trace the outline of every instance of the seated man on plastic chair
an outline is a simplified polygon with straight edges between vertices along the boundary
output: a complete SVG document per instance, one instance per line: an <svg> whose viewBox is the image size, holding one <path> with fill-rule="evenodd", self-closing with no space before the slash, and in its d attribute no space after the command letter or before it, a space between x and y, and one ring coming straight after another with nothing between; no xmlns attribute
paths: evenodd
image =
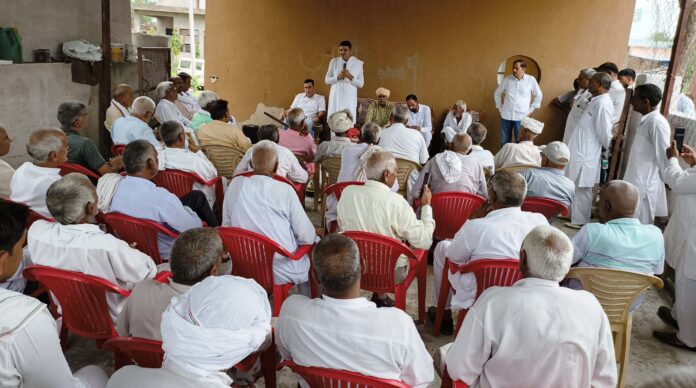
<svg viewBox="0 0 696 388"><path fill-rule="evenodd" d="M291 185L272 179L278 167L278 154L275 143L264 141L255 145L251 163L254 173L251 177L238 176L231 181L226 192L223 207L223 226L237 227L260 234L271 239L290 252L296 251L299 246L314 243L316 230L299 201L296 193ZM274 280L276 284L292 283L298 285L299 292L305 295L310 295L309 276L310 258L306 255L298 261L280 256L275 257L273 265Z"/></svg>
<svg viewBox="0 0 696 388"><path fill-rule="evenodd" d="M402 196L390 190L396 180L396 162L390 151L381 150L372 154L367 160L365 167L365 173L368 180L364 186L350 186L345 188L337 205L337 216L340 231L361 231L379 234L396 239L405 240L413 247L417 249L429 249L432 243L432 236L435 226L430 203L432 197L428 186L424 184L421 199L421 220L417 218L413 209ZM408 272L408 259L403 255L397 262L395 270L395 283L401 283ZM393 301L383 295L374 294L373 301L380 307L393 305Z"/></svg>
<svg viewBox="0 0 696 388"><path fill-rule="evenodd" d="M84 367L72 374L61 348L56 323L46 306L37 299L12 291L0 288L0 350L3 356L3 361L0 367L0 387L48 387L101 388L105 387L108 379L106 373L99 367L92 365ZM23 260L23 247L26 240L26 224L29 214L29 207L0 199L0 276L0 282L4 282L14 274Z"/></svg>
<svg viewBox="0 0 696 388"><path fill-rule="evenodd" d="M353 371L364 375L381 378L400 380L412 387L427 387L434 379L432 360L410 316L397 308L377 309L374 304L362 297L360 289L361 265L358 247L354 241L339 234L325 236L314 248L313 255L314 270L323 289L323 297L319 299L310 299L304 296L292 295L284 302L276 327L276 343L283 358L301 365ZM308 386L302 379L299 384Z"/></svg>
<svg viewBox="0 0 696 388"><path fill-rule="evenodd" d="M534 197L538 197L550 199L563 203L566 207L570 208L572 204L575 192L575 186L572 180L571 180L564 175L564 170L570 158L570 152L567 146L563 143L559 141L554 141L545 146L541 152L542 161L540 167L527 169L519 172L527 182L527 196Z"/></svg>
<svg viewBox="0 0 696 388"><path fill-rule="evenodd" d="M276 174L286 178L293 182L302 183L306 183L308 179L308 173L301 165L296 156L287 148L278 144L279 140L279 129L274 125L262 125L257 132L259 142L247 150L247 151L235 169L234 174L239 174L252 169L250 165L255 147L264 140L272 142L276 144L278 153L278 167Z"/></svg>
<svg viewBox="0 0 696 388"><path fill-rule="evenodd" d="M444 356L448 375L471 386L489 387L616 387L617 371L611 328L606 314L594 295L588 292L565 289L558 284L566 275L570 267L573 249L570 240L562 231L547 225L540 225L530 231L521 243L520 268L523 278L510 287L495 287L485 290L466 316L459 334L453 344L449 344L440 349ZM437 364L438 372L442 373L443 365Z"/></svg>
<svg viewBox="0 0 696 388"><path fill-rule="evenodd" d="M522 211L520 207L524 201L526 190L526 183L523 177L516 172L502 171L493 176L490 181L488 201L482 207L492 209L484 218L468 220L456 234L453 240L440 241L435 248L433 268L434 280L434 300L437 305L446 258L460 266L479 259L518 259L519 248L524 238L530 230L539 225L548 225L547 219L541 214ZM472 306L477 290L476 278L473 274L447 273L452 287L456 292L454 296L450 295L445 308L445 317L440 331L447 336L453 333L453 325L451 308L466 309ZM429 319L434 322L435 308L431 307L428 312Z"/></svg>

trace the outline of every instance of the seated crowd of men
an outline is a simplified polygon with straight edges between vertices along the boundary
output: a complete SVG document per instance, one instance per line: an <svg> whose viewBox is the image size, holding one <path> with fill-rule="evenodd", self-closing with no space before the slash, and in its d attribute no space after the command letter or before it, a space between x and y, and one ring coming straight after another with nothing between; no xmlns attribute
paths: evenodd
<svg viewBox="0 0 696 388"><path fill-rule="evenodd" d="M348 135L355 122L349 109L326 116L311 79L292 104L313 107L309 114L296 105L282 115L289 127L262 126L253 145L230 115L228 102L207 91L196 100L188 91L191 78L184 74L158 85L159 104L144 95L135 99L128 85L118 85L105 123L115 143L125 146L122 155L105 160L91 141L80 133L87 124L86 106L78 102L62 103L57 114L62 127L33 130L25 147L31 159L15 170L0 164L0 182L8 182L0 204L0 306L0 346L11 356L0 368L1 386L68 386L151 387L225 386L252 383L254 375L233 368L243 359L270 346L273 334L279 355L300 365L348 370L375 377L398 380L415 387L427 387L444 368L452 379L482 386L615 386L617 370L610 324L596 297L563 280L572 265L611 268L650 274L661 274L665 259L665 241L675 241L694 225L677 214L665 235L651 223L655 212L646 181L612 181L599 191L598 222L591 222L586 199L595 183L586 166L598 162L601 149L611 138L611 100L580 101L609 93L612 75L601 70L580 72L586 90L578 91L568 121L575 120L568 143L556 141L539 148L533 143L545 124L526 116L520 120L517 143L507 143L495 156L481 146L487 131L481 123L473 123L464 101L455 102L439 135L446 148L430 158L425 134L432 134L432 124L412 125L410 115L431 115L430 109L410 94L403 105L388 103L389 91L381 87L356 144ZM450 285L441 333L453 334L452 310L469 309L456 340L436 352L436 367L411 318L386 295L373 293L371 301L361 297L361 278L365 271L356 242L341 234L323 234L334 226L340 232L361 231L401 240L414 249L432 249L436 305L446 261L461 265L482 259L516 259L523 278L511 287L494 287L476 298L476 279L472 274L448 273ZM55 322L42 302L21 293L29 290L22 270L34 264L97 276L131 292L129 297L108 294L109 313L119 334L161 341L165 356L161 369L125 366L108 379L104 371L91 365L72 374L60 348ZM232 264L216 226L240 228L269 238L289 252L314 243L313 251L295 260L276 254L273 260L274 284L296 284L298 292L285 300L272 332L269 296L254 280L232 276ZM251 176L239 175L224 180L224 199L203 183L181 198L152 182L161 169L188 171L209 182L219 174L202 150L215 144L246 151L234 174L251 171ZM315 229L292 186L273 178L277 175L296 183L306 183L324 157L341 157L338 182L365 182L346 187L339 198L327 197L326 224ZM159 254L172 276L164 280L154 279L158 271L154 259L99 227L95 221L99 212L123 214L160 223L179 237L158 234ZM694 273L680 257L675 310L660 309L660 318L680 328L676 333L656 333L665 343L696 351L696 321L687 292L696 289ZM444 192L466 192L486 199L480 210L449 240L434 240L433 195ZM676 160L680 156L694 167L696 154L686 145L681 153L665 142L654 143L656 171L679 194L692 199L696 191L693 169L683 170ZM529 196L553 199L572 209L572 221L581 228L571 240L542 215L522 210L523 201ZM632 102L634 109L645 114L645 130L661 129L662 116L651 118L662 96L654 85L637 86ZM424 166L403 182L397 182L397 161L400 157ZM61 176L60 165L69 161L101 175L96 184L80 172ZM325 118L334 137L316 145L311 132ZM395 283L403 282L409 270L409 260L401 255L394 268ZM10 140L0 124L0 157L9 151ZM311 299L311 278L321 285L321 298ZM43 217L26 227L31 211ZM594 115L572 112L581 105ZM149 125L153 117L161 123L155 131ZM399 184L406 184L406 196L399 195ZM641 174L650 167L640 159ZM222 203L220 214L215 214L215 202ZM648 149L645 144L629 162ZM427 312L434 322L435 307Z"/></svg>

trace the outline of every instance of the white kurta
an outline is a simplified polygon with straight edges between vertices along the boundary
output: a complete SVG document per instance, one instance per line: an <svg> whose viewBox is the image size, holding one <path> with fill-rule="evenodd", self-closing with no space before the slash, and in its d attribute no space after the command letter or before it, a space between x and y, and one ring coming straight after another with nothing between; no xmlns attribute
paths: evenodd
<svg viewBox="0 0 696 388"><path fill-rule="evenodd" d="M222 225L242 228L268 237L290 252L295 252L300 245L315 243L315 229L300 203L294 190L291 186L267 176L254 175L250 177L237 177L231 181L226 192L223 207L223 218ZM300 284L308 281L309 259L306 254L301 260L293 260L277 255L274 259L273 270L276 284L282 284L289 283Z"/></svg>
<svg viewBox="0 0 696 388"><path fill-rule="evenodd" d="M420 132L428 146L430 142L432 137L432 114L430 106L418 103L419 108L417 112L408 111L408 118L407 125L416 126L420 126L421 128Z"/></svg>
<svg viewBox="0 0 696 388"><path fill-rule="evenodd" d="M617 370L611 330L607 317L598 301L591 293L560 287L557 282L535 278L528 278L517 281L512 287L496 287L486 290L467 314L460 332L445 358L448 374L453 378L475 387L527 387L546 388L615 387L617 380Z"/></svg>
<svg viewBox="0 0 696 388"><path fill-rule="evenodd" d="M478 159L484 169L489 169L492 174L494 167L494 157L492 153L488 150L484 149L481 145L472 145L471 148L470 155Z"/></svg>
<svg viewBox="0 0 696 388"><path fill-rule="evenodd" d="M446 127L450 127L458 133L466 132L468 128L473 122L472 118L470 114L465 112L462 114L462 118L458 121L454 116L453 112L450 111L447 115L443 124L443 128Z"/></svg>
<svg viewBox="0 0 696 388"><path fill-rule="evenodd" d="M663 180L660 176L660 171L664 169L667 161L665 151L670 145L670 126L666 118L656 110L643 116L641 123L636 132L629 157L625 174L623 179L634 184L641 193L636 216L643 224L652 224L655 217L667 216L667 206L666 193Z"/></svg>
<svg viewBox="0 0 696 388"><path fill-rule="evenodd" d="M159 154L160 165L161 169L171 169L184 171L193 173L207 181L211 181L217 177L217 170L204 154L201 150L195 153L183 148L177 148L165 147ZM193 190L198 190L205 194L209 204L213 208L216 198L215 189L215 185L209 186L196 182L193 186Z"/></svg>
<svg viewBox="0 0 696 388"><path fill-rule="evenodd" d="M523 141L518 143L507 143L499 150L494 159L495 168L497 169L510 166L518 165L541 166L541 153L536 145L534 145L532 141Z"/></svg>
<svg viewBox="0 0 696 388"><path fill-rule="evenodd" d="M612 81L612 82L608 93L612 101L613 107L612 123L614 124L619 123L623 109L626 96L626 91L622 84L617 80Z"/></svg>
<svg viewBox="0 0 696 388"><path fill-rule="evenodd" d="M129 290L133 288L135 284L145 279L154 277L157 271L154 261L150 257L136 249L131 247L124 241L102 231L97 225L89 224L66 225L40 220L34 223L29 230L27 240L32 263L92 275L106 280L124 289ZM107 293L108 308L114 323L125 301L125 297L112 293Z"/></svg>
<svg viewBox="0 0 696 388"><path fill-rule="evenodd" d="M276 174L285 177L294 182L306 183L308 179L308 174L306 170L302 168L296 156L287 148L278 144L277 143L278 161L278 166ZM250 164L253 154L254 147L251 147L246 153L235 169L234 174L238 174L252 169Z"/></svg>
<svg viewBox="0 0 696 388"><path fill-rule="evenodd" d="M10 188L11 194L10 198L12 201L22 203L28 206L34 211L45 217L52 218L46 206L46 193L50 185L61 178L59 168L49 168L36 166L31 162L25 162L16 170L11 179Z"/></svg>
<svg viewBox="0 0 696 388"><path fill-rule="evenodd" d="M357 118L356 112L357 110L357 89L362 88L364 84L363 69L363 62L355 57L351 56L347 62L340 57L333 58L330 62L328 68L325 78L325 83L331 86L329 96L329 103L327 111L327 117L331 116L334 112L344 109L349 109L352 114L354 123ZM353 76L352 80L345 78L340 80L337 78L339 74L343 69L344 63L347 64L347 69Z"/></svg>
<svg viewBox="0 0 696 388"><path fill-rule="evenodd" d="M365 375L388 379L400 380L412 387L426 387L434 380L433 362L410 316L398 308L376 308L375 304L363 298L349 299L334 299L324 295L322 299L311 299L298 295L292 295L284 303L276 327L276 341L279 352L285 359L289 359L300 365L354 371Z"/></svg>
<svg viewBox="0 0 696 388"><path fill-rule="evenodd" d="M158 103L156 107L154 115L158 122L161 124L165 122L171 120L180 122L186 131L187 132L191 132L191 121L182 114L174 103L170 101L165 99L161 99Z"/></svg>
<svg viewBox="0 0 696 388"><path fill-rule="evenodd" d="M579 94L575 96L571 109L568 115L565 127L563 138L563 143L568 144L569 140L583 113L587 107L592 96L588 90L584 90Z"/></svg>
<svg viewBox="0 0 696 388"><path fill-rule="evenodd" d="M102 369L95 366L84 367L73 375L61 348L55 321L44 304L34 298L0 288L0 358L0 387L40 388L49 387L71 388L101 388L105 386L108 378Z"/></svg>
<svg viewBox="0 0 696 388"><path fill-rule="evenodd" d="M202 387L211 388L229 388L233 381L226 374L221 372L201 378L199 378L179 369L172 365L160 368L145 368L134 365L130 365L122 368L115 372L109 380L107 388L132 388L137 387L160 388L198 388Z"/></svg>
<svg viewBox="0 0 696 388"><path fill-rule="evenodd" d="M421 164L425 164L429 157L427 146L423 137L418 131L406 127L400 123L394 123L382 131L379 145L386 150L391 152L395 157L407 159Z"/></svg>
<svg viewBox="0 0 696 388"><path fill-rule="evenodd" d="M590 188L599 182L600 174L602 147L608 148L612 139L612 115L613 111L612 100L607 92L592 99L583 113L569 140L568 145L570 152L570 160L566 167L566 175L576 183L576 187Z"/></svg>

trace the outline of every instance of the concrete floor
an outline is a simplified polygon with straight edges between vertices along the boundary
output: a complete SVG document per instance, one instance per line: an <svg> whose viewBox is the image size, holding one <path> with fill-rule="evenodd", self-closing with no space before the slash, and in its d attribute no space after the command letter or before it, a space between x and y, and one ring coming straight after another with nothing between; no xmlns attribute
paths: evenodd
<svg viewBox="0 0 696 388"><path fill-rule="evenodd" d="M634 314L630 353L629 367L626 387L637 387L676 366L696 366L696 353L681 350L662 344L652 337L652 330L665 330L669 329L656 315L657 308L662 305L672 305L663 291L651 289L647 291L647 298ZM113 373L113 358L111 353L97 349L93 341L71 335L68 342L66 357L72 369L76 370L86 365L95 364L104 368L108 374ZM436 337L432 335L432 326L428 323L417 327L429 352L433 354L437 348L454 340L454 336L440 336ZM296 387L297 381L293 374L286 368L277 373L278 387ZM417 303L417 286L415 280L408 292L408 313L415 318ZM433 286L432 279L432 267L429 267L426 306L432 305ZM316 226L320 224L319 214L310 210L309 215ZM563 227L560 221L555 225L565 231L571 237L577 231ZM439 387L440 380L437 376L431 387ZM264 387L263 378L256 382L256 387ZM311 209L311 196L307 202L307 209Z"/></svg>

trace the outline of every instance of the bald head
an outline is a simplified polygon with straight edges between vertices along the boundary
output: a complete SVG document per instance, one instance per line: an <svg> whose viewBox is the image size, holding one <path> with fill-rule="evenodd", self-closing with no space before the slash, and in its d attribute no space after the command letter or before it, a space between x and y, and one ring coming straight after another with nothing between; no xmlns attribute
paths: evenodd
<svg viewBox="0 0 696 388"><path fill-rule="evenodd" d="M43 128L31 132L26 147L26 151L32 158L35 164L45 167L53 167L53 165L43 165L47 163L52 163L56 165L66 161L67 149L67 139L65 133L61 130L53 128Z"/></svg>
<svg viewBox="0 0 696 388"><path fill-rule="evenodd" d="M254 174L262 175L273 176L277 170L278 162L277 146L272 142L268 140L262 140L254 146L251 163Z"/></svg>
<svg viewBox="0 0 696 388"><path fill-rule="evenodd" d="M452 144L452 151L457 153L467 155L471 147L472 143L472 139L467 133L461 132L456 135L453 139Z"/></svg>
<svg viewBox="0 0 696 388"><path fill-rule="evenodd" d="M614 219L623 218L633 218L639 201L639 193L637 188L632 184L626 181L618 180L610 181L600 192L599 197L599 218L601 222L606 222Z"/></svg>

